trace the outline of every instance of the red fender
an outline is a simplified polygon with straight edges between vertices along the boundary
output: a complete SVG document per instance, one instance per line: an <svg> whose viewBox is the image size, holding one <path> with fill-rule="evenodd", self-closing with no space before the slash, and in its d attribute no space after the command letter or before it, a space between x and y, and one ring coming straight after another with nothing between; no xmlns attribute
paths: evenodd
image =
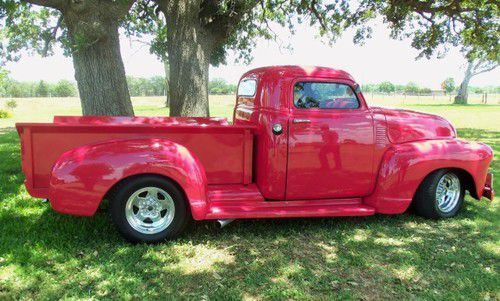
<svg viewBox="0 0 500 301"><path fill-rule="evenodd" d="M61 155L52 168L49 190L49 199L54 210L63 213L85 216L90 216L94 214L105 195L119 181L128 177L141 174L156 174L167 177L179 184L184 191L189 202L193 218L200 219L205 216L207 208L207 181L204 168L194 154L183 146L165 139L132 139L111 141L103 143L82 146L69 151Z"/></svg>
<svg viewBox="0 0 500 301"><path fill-rule="evenodd" d="M456 168L464 170L472 176L476 190L478 199L482 197L489 164L493 156L493 150L486 144L455 139L447 139L445 140L427 140L393 145L386 151L380 166L376 188L373 194L364 199L365 204L375 207L377 213L394 214L403 213L409 206L418 187L426 176L436 170L444 168Z"/></svg>

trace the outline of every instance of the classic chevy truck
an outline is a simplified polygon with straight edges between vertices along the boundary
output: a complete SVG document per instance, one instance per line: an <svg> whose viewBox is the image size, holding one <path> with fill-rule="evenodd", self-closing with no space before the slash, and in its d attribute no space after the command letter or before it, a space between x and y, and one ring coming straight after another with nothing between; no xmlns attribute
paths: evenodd
<svg viewBox="0 0 500 301"><path fill-rule="evenodd" d="M417 214L429 218L445 218L455 216L463 204L465 189L474 198L493 198L492 175L488 172L493 150L485 144L457 139L455 130L449 122L438 116L410 111L368 107L358 85L349 74L343 71L320 67L279 66L255 69L244 74L239 82L232 124L221 118L113 117L55 117L53 123L20 123L16 125L22 144L22 168L26 178L25 184L31 196L49 199L52 208L58 212L83 216L93 216L103 199L108 199L111 217L119 232L127 239L134 242L155 242L178 236L192 220L219 220L223 225L234 219L257 218L360 216L403 213L411 206Z"/></svg>

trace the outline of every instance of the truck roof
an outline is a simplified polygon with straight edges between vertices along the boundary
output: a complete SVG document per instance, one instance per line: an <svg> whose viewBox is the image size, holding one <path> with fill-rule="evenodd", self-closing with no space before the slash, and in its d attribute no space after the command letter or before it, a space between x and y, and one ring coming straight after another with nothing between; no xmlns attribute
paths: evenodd
<svg viewBox="0 0 500 301"><path fill-rule="evenodd" d="M353 77L348 73L342 70L327 67L315 66L282 65L276 66L268 66L257 68L250 70L243 74L242 78L248 77L248 76L260 74L262 76L271 76L275 75L281 77L316 77L337 78L341 78L350 80L354 81Z"/></svg>

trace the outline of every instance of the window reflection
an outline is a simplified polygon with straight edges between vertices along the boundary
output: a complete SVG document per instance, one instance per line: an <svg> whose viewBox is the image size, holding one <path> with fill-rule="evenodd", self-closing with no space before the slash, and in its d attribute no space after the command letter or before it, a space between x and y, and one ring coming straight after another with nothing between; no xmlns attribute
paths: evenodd
<svg viewBox="0 0 500 301"><path fill-rule="evenodd" d="M337 83L307 82L297 82L294 87L294 103L296 107L301 108L341 109L354 109L359 108L359 102L354 92L351 87L345 84Z"/></svg>

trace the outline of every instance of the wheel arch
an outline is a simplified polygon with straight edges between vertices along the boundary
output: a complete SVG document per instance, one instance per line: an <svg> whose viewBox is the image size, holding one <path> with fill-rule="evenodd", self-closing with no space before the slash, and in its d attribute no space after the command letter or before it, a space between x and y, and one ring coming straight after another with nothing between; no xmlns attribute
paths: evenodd
<svg viewBox="0 0 500 301"><path fill-rule="evenodd" d="M54 165L51 174L49 193L51 204L54 210L63 213L85 216L93 215L107 194L119 183L131 177L136 177L146 174L154 174L168 179L180 188L189 203L190 210L194 219L202 219L206 213L207 207L207 181L204 167L193 152L181 145L166 139L129 139L123 140L108 141L103 143L78 147L63 154Z"/></svg>
<svg viewBox="0 0 500 301"><path fill-rule="evenodd" d="M411 206L415 200L415 195L417 194L418 190L422 185L426 179L434 173L441 170L447 170L455 173L459 177L461 185L464 185L464 189L468 191L472 197L478 199L476 186L474 178L471 173L466 170L462 168L454 167L440 167L428 172L426 176L422 178L417 188L413 194L412 202Z"/></svg>
<svg viewBox="0 0 500 301"><path fill-rule="evenodd" d="M391 214L399 214L407 210L413 199L418 188L426 177L437 170L444 169L456 170L465 184L465 188L470 192L471 196L477 199L481 198L486 179L489 164L492 159L492 149L481 143L452 139L446 140L429 140L393 145L385 152L379 168L375 189L372 194L363 198L366 204L374 207L378 213Z"/></svg>

